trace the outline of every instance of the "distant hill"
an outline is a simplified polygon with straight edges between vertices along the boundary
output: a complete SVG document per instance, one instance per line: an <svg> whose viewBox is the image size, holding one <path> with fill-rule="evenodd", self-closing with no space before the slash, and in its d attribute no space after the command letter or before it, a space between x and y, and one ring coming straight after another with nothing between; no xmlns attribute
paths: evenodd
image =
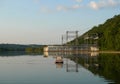
<svg viewBox="0 0 120 84"><path fill-rule="evenodd" d="M98 26L93 27L92 29L85 33L77 39L79 39L79 44L83 44L85 41L84 42L85 38L85 37L89 36L90 39L90 35L95 36L95 34L100 38L96 41L98 41L98 45L101 51L102 50L113 50L120 51L120 15L117 15L113 17L114 18L109 19L103 24L101 24Z"/></svg>
<svg viewBox="0 0 120 84"><path fill-rule="evenodd" d="M27 45L13 44L0 44L0 52L7 51L24 51L29 52L27 51L32 52L37 52L42 51L43 47L43 45Z"/></svg>

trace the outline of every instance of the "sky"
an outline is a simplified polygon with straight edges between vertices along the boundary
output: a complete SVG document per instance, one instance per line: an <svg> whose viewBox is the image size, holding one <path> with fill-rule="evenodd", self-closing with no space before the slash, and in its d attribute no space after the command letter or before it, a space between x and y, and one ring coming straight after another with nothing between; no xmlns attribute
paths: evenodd
<svg viewBox="0 0 120 84"><path fill-rule="evenodd" d="M111 18L116 15L120 14L120 0L0 0L0 43L17 44L61 44L61 36L64 35L65 35L66 31L79 31L79 35L81 35L90 29L95 26L99 26L97 25L102 24L108 19Z"/></svg>

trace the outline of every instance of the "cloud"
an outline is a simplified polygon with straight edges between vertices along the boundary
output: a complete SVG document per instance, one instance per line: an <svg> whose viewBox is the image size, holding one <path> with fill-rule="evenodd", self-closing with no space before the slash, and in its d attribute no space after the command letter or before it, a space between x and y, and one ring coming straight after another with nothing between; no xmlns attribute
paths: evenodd
<svg viewBox="0 0 120 84"><path fill-rule="evenodd" d="M98 10L99 9L109 7L114 7L120 5L120 1L118 0L101 0L97 2L93 1L90 2L89 5L92 9Z"/></svg>
<svg viewBox="0 0 120 84"><path fill-rule="evenodd" d="M90 5L90 7L97 10L98 8L99 10L99 7L97 3L93 1L91 1L89 5Z"/></svg>
<svg viewBox="0 0 120 84"><path fill-rule="evenodd" d="M40 11L43 13L53 13L62 11L66 12L69 11L73 11L79 9L81 6L78 4L71 6L66 6L60 5L56 6L56 8L55 9L51 9L48 7L44 6L40 8Z"/></svg>
<svg viewBox="0 0 120 84"><path fill-rule="evenodd" d="M61 5L57 6L56 9L58 11L67 11L79 9L81 6L79 4L75 4L77 5L74 5L70 7L65 6Z"/></svg>
<svg viewBox="0 0 120 84"><path fill-rule="evenodd" d="M112 0L108 0L109 5L114 6L118 5L117 1Z"/></svg>
<svg viewBox="0 0 120 84"><path fill-rule="evenodd" d="M60 5L56 7L57 12L58 11L60 11L64 10L64 11L68 10L68 8L64 6Z"/></svg>
<svg viewBox="0 0 120 84"><path fill-rule="evenodd" d="M81 6L77 4L75 5L74 6L73 4L72 9L79 9Z"/></svg>
<svg viewBox="0 0 120 84"><path fill-rule="evenodd" d="M41 9L41 12L46 13L52 13L54 11L52 10L47 7L41 7L40 11Z"/></svg>
<svg viewBox="0 0 120 84"><path fill-rule="evenodd" d="M52 8L48 6L46 7L41 7L41 12L48 13L54 13L64 11L65 12L78 10L82 8L84 9L85 8L91 8L95 10L98 10L104 8L110 8L115 7L120 5L120 0L91 0L87 3L81 4L83 3L78 3L83 1L85 0L72 0L76 2L77 3L70 6L64 5L60 5L54 6L54 9L52 6ZM41 0L33 0L37 2Z"/></svg>
<svg viewBox="0 0 120 84"><path fill-rule="evenodd" d="M40 0L33 0L34 3L39 3Z"/></svg>
<svg viewBox="0 0 120 84"><path fill-rule="evenodd" d="M74 0L77 2L82 2L82 0Z"/></svg>

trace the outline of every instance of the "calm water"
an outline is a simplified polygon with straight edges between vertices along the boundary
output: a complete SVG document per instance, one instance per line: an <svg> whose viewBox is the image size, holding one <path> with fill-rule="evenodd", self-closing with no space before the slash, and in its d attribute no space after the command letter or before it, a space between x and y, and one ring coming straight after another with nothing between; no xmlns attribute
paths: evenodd
<svg viewBox="0 0 120 84"><path fill-rule="evenodd" d="M14 56L10 55L10 56L8 55L0 56L0 84L108 84L113 83L120 84L119 77L120 79L120 55L112 54L92 54L92 56L91 56L87 54L77 55L74 54L60 55L63 56L64 63L62 64L55 64L56 56L58 56L59 55L55 53L51 53L49 56L41 55L17 55L15 54Z"/></svg>

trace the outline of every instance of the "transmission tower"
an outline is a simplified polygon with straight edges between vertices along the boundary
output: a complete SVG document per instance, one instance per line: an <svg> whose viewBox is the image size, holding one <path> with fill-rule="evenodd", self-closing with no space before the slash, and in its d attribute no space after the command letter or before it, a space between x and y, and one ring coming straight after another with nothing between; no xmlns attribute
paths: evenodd
<svg viewBox="0 0 120 84"><path fill-rule="evenodd" d="M78 31L66 31L66 44L68 44L68 42L71 38L74 39L75 39L75 44L73 45L78 45Z"/></svg>

